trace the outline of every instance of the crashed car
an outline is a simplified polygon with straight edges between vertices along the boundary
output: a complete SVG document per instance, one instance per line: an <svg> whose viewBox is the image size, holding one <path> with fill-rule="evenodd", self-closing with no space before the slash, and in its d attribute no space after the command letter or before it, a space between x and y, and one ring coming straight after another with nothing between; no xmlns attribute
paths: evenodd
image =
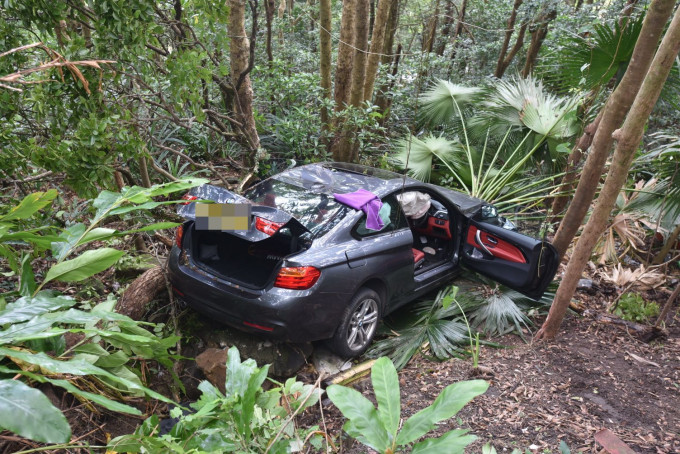
<svg viewBox="0 0 680 454"><path fill-rule="evenodd" d="M241 196L216 186L206 185L195 188L184 198L195 201L180 206L178 212L187 220L178 231L169 259L169 278L176 296L197 311L214 320L241 330L262 334L274 339L292 342L327 340L330 347L342 357L354 357L364 352L372 341L381 318L403 305L452 280L464 266L533 298L540 298L554 277L558 264L557 252L549 243L517 233L511 223L498 216L496 209L483 201L449 189L425 183L388 171L347 163L317 163L286 170L250 188ZM201 200L247 207L246 229L208 228L204 217L197 216Z"/></svg>

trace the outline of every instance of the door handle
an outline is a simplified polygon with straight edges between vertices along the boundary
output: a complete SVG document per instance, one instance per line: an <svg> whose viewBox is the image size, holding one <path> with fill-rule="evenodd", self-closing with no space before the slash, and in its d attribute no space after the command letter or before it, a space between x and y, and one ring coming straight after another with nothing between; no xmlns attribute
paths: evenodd
<svg viewBox="0 0 680 454"><path fill-rule="evenodd" d="M477 229L475 236L475 241L487 254L492 255L493 255L490 250L486 247L481 240L481 230Z"/></svg>

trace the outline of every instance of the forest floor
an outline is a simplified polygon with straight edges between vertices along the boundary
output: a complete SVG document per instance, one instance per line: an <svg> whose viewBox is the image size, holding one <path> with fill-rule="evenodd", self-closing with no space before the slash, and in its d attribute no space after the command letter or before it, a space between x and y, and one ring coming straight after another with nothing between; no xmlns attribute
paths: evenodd
<svg viewBox="0 0 680 454"><path fill-rule="evenodd" d="M494 340L508 347L504 349L482 347L480 365L493 371L485 377L490 383L488 391L468 404L457 416L439 427L438 435L454 428L465 428L480 438L466 452L480 452L483 444L489 442L501 453L517 448L537 453L558 453L560 441L564 441L572 452L600 452L601 447L594 440L595 433L606 427L638 453L680 453L680 316L676 305L667 320L668 337L648 343L642 342L621 327L597 322L597 314L604 312L604 302L600 295L576 294L587 308L583 316L568 315L557 341L549 343L527 343L514 334ZM456 359L439 363L420 357L413 360L400 372L402 415L404 419L432 403L442 389L452 382L473 378L470 361ZM328 432L338 434L344 421L338 410L326 401L324 415ZM342 453L365 453L368 449L353 440L346 440ZM364 379L356 387L371 398L370 380ZM660 292L657 299L664 301L668 294Z"/></svg>
<svg viewBox="0 0 680 454"><path fill-rule="evenodd" d="M406 418L432 403L444 387L457 381L478 378L486 379L491 385L485 394L476 398L455 417L441 424L434 435L438 436L453 428L467 429L479 438L466 452L480 453L483 444L490 442L499 453L528 449L533 453L558 453L560 441L564 441L572 452L598 453L601 449L593 437L600 429L607 428L638 453L668 454L680 452L680 313L677 300L666 319L666 337L645 343L621 326L601 322L601 316L617 293L600 287L591 293L577 292L575 298L585 306L582 315L568 315L555 342L531 343L531 333L525 333L525 340L516 335L509 335L492 340L507 348L481 347L480 365L490 372L481 376L473 376L471 361L455 359L443 362L432 361L422 356L415 357L399 374L401 386L402 418ZM95 415L79 402L46 388L44 392L63 409L72 426L74 439L92 445L106 445L106 440L125 433L132 433L144 418L105 412ZM347 454L372 453L368 448L349 438L342 437L343 417L327 398L322 403L323 419L318 405L311 408L297 421L303 426L318 425L333 437L341 439L339 452ZM13 436L0 434L0 452L7 453L41 446ZM167 407L153 402L140 403L142 412L167 417ZM661 307L668 297L669 291L651 291L644 294L647 300L656 300ZM298 378L312 384L318 376L310 364L299 373ZM353 385L372 400L370 379L366 378ZM151 383L152 388L162 388L168 383ZM68 452L92 452L86 448ZM538 327L543 319L534 320Z"/></svg>

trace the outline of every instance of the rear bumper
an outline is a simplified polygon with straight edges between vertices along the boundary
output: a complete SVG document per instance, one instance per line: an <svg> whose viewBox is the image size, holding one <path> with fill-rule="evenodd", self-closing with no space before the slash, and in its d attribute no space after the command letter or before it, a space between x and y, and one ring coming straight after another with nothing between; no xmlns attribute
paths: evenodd
<svg viewBox="0 0 680 454"><path fill-rule="evenodd" d="M292 342L306 342L329 338L333 336L349 298L346 294L324 292L323 274L313 288L304 291L267 287L263 289L250 289L212 275L194 265L190 257L175 246L171 251L168 264L169 277L174 293L196 311L220 323L225 324L242 331L256 333L273 339Z"/></svg>

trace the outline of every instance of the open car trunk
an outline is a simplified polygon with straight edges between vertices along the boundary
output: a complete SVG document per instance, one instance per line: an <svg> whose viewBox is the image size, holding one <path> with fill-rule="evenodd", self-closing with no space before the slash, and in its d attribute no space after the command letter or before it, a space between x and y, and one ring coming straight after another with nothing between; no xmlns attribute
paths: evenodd
<svg viewBox="0 0 680 454"><path fill-rule="evenodd" d="M190 240L184 246L188 248L196 265L208 273L223 279L235 282L246 287L257 289L264 288L273 281L284 258L306 249L309 245L299 237L309 231L289 214L274 207L251 205L250 228L244 231L205 230L197 227L195 208L195 202L179 205L178 214L191 221L184 227L190 230ZM204 185L193 189L189 194L200 200L208 200L222 204L251 204L252 202L225 189L209 185ZM277 226L277 230L271 235L255 228L257 218Z"/></svg>
<svg viewBox="0 0 680 454"><path fill-rule="evenodd" d="M255 288L262 288L268 285L274 278L284 258L303 249L291 235L284 232L279 232L266 239L254 242L227 232L208 230L197 230L192 227L192 242L191 247L193 259L197 266L212 274L230 281L236 281L248 287Z"/></svg>

